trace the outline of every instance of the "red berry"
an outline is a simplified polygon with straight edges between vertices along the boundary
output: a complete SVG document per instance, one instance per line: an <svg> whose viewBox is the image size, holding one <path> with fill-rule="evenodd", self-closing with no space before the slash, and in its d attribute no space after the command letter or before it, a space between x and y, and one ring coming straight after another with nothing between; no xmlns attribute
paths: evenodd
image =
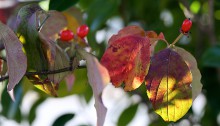
<svg viewBox="0 0 220 126"><path fill-rule="evenodd" d="M80 38L84 38L86 35L87 37L87 35L89 31L89 27L86 25L81 25L81 26L77 28L77 34Z"/></svg>
<svg viewBox="0 0 220 126"><path fill-rule="evenodd" d="M187 34L191 28L192 24L192 21L189 19L185 19L183 22L181 29L181 30L183 34Z"/></svg>
<svg viewBox="0 0 220 126"><path fill-rule="evenodd" d="M74 35L72 31L70 30L65 30L61 31L59 35L60 35L60 40L65 41L69 41L73 39L74 37Z"/></svg>

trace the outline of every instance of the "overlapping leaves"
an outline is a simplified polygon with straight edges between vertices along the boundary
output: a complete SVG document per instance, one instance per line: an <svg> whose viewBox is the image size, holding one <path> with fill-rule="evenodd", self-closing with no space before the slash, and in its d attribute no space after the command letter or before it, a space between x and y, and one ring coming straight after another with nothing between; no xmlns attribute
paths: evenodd
<svg viewBox="0 0 220 126"><path fill-rule="evenodd" d="M135 26L129 26L119 31L118 35L114 35L109 39L108 47L101 60L101 62L108 70L110 75L111 81L115 87L120 87L124 82L125 91L133 90L139 87L145 80L147 89L147 94L154 108L156 113L160 115L165 121L176 121L185 115L191 106L193 101L201 91L202 86L200 82L201 75L197 67L196 59L189 53L183 49L175 46L170 46L161 32L158 36L154 31L145 31L139 27ZM161 51L154 55L154 48L159 40L163 41L167 44L167 48ZM150 62L150 56L152 57Z"/></svg>

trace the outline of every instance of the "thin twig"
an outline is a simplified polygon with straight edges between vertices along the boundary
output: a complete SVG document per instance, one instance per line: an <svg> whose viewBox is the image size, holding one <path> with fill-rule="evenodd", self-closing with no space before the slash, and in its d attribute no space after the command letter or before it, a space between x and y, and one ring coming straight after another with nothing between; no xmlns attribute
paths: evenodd
<svg viewBox="0 0 220 126"><path fill-rule="evenodd" d="M73 71L74 69L75 68L67 67L66 67L61 69L51 71L47 71L33 72L26 72L24 76L41 75L45 75L54 74L70 71ZM8 74L7 76L4 76L0 78L0 82L1 82L9 78ZM79 66L75 69L79 69L85 68L85 66Z"/></svg>
<svg viewBox="0 0 220 126"><path fill-rule="evenodd" d="M184 34L180 33L180 34L169 47L171 47L176 44L179 40Z"/></svg>

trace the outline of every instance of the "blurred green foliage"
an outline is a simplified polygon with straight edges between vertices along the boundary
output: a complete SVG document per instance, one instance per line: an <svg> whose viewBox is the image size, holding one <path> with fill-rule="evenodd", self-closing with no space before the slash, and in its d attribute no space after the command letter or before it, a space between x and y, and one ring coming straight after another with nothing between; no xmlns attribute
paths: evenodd
<svg viewBox="0 0 220 126"><path fill-rule="evenodd" d="M192 15L193 26L189 38L185 38L184 42L177 43L177 45L184 48L196 57L202 74L203 91L201 92L206 96L207 103L205 107L204 114L201 119L195 120L191 119L194 115L193 111L188 112L188 115L183 118L188 119L190 123L190 125L199 124L203 126L218 126L217 120L220 110L220 64L220 48L219 44L220 38L220 19L218 14L220 10L220 1L214 0L207 1L203 0L199 0L195 1L191 0L186 1L182 0L178 1L174 0L137 0L62 0L61 4L59 0L50 0L49 9L55 9L61 11L65 10L73 5L82 10L85 14L85 21L89 26L91 30L88 36L88 41L93 50L96 51L97 57L101 57L106 47L106 42L98 43L96 39L96 35L99 30L107 30L111 28L107 25L107 21L113 17L119 17L123 22L124 26L135 24L142 26L146 30L152 30L158 33L163 32L168 42L171 43L178 35L182 21L190 15L186 13L187 9L192 12L193 16ZM12 118L20 123L22 117L19 107L23 95L20 84L15 88L15 95L17 100L14 104L10 100L5 88L2 94L1 103L3 110L1 113L4 117ZM72 94L80 94L88 101L91 99L92 95L91 89L87 83L86 70L78 70L76 76L77 79L72 92L69 93L65 92L65 82L62 81L58 95L64 96ZM146 97L146 91L141 89L138 89L138 93L132 92L128 94L131 95L136 94L142 97L141 103L145 103L148 107L150 115L154 114L154 115L151 119L149 125L158 126L168 125L168 123L163 122L159 116L155 115L151 105ZM118 125L127 125L133 118L136 112L138 104L129 107L123 112L118 121ZM35 118L36 109L45 99L43 95L39 100L35 102L30 111L29 116L29 121L30 125ZM75 116L72 114L70 115L60 117L58 120L67 121ZM162 48L165 46L160 46L157 48ZM213 6L209 3L214 2ZM178 124L181 120L174 124ZM209 17L211 13L213 16Z"/></svg>

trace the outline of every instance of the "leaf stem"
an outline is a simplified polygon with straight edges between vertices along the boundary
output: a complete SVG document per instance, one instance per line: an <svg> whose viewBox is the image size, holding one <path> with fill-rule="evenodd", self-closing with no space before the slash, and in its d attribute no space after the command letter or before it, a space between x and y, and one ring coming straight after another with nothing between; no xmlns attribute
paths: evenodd
<svg viewBox="0 0 220 126"><path fill-rule="evenodd" d="M180 35L174 40L172 44L171 43L169 47L171 47L175 45L184 34L180 33Z"/></svg>
<svg viewBox="0 0 220 126"><path fill-rule="evenodd" d="M71 67L66 67L61 69L50 71L46 71L32 72L27 72L26 71L25 76L40 75L44 75L55 74L69 71L73 71L73 67L69 66ZM5 76L4 76L0 78L0 82L1 82L9 78L9 76L7 75ZM75 69L80 69L85 68L85 66L79 66Z"/></svg>

